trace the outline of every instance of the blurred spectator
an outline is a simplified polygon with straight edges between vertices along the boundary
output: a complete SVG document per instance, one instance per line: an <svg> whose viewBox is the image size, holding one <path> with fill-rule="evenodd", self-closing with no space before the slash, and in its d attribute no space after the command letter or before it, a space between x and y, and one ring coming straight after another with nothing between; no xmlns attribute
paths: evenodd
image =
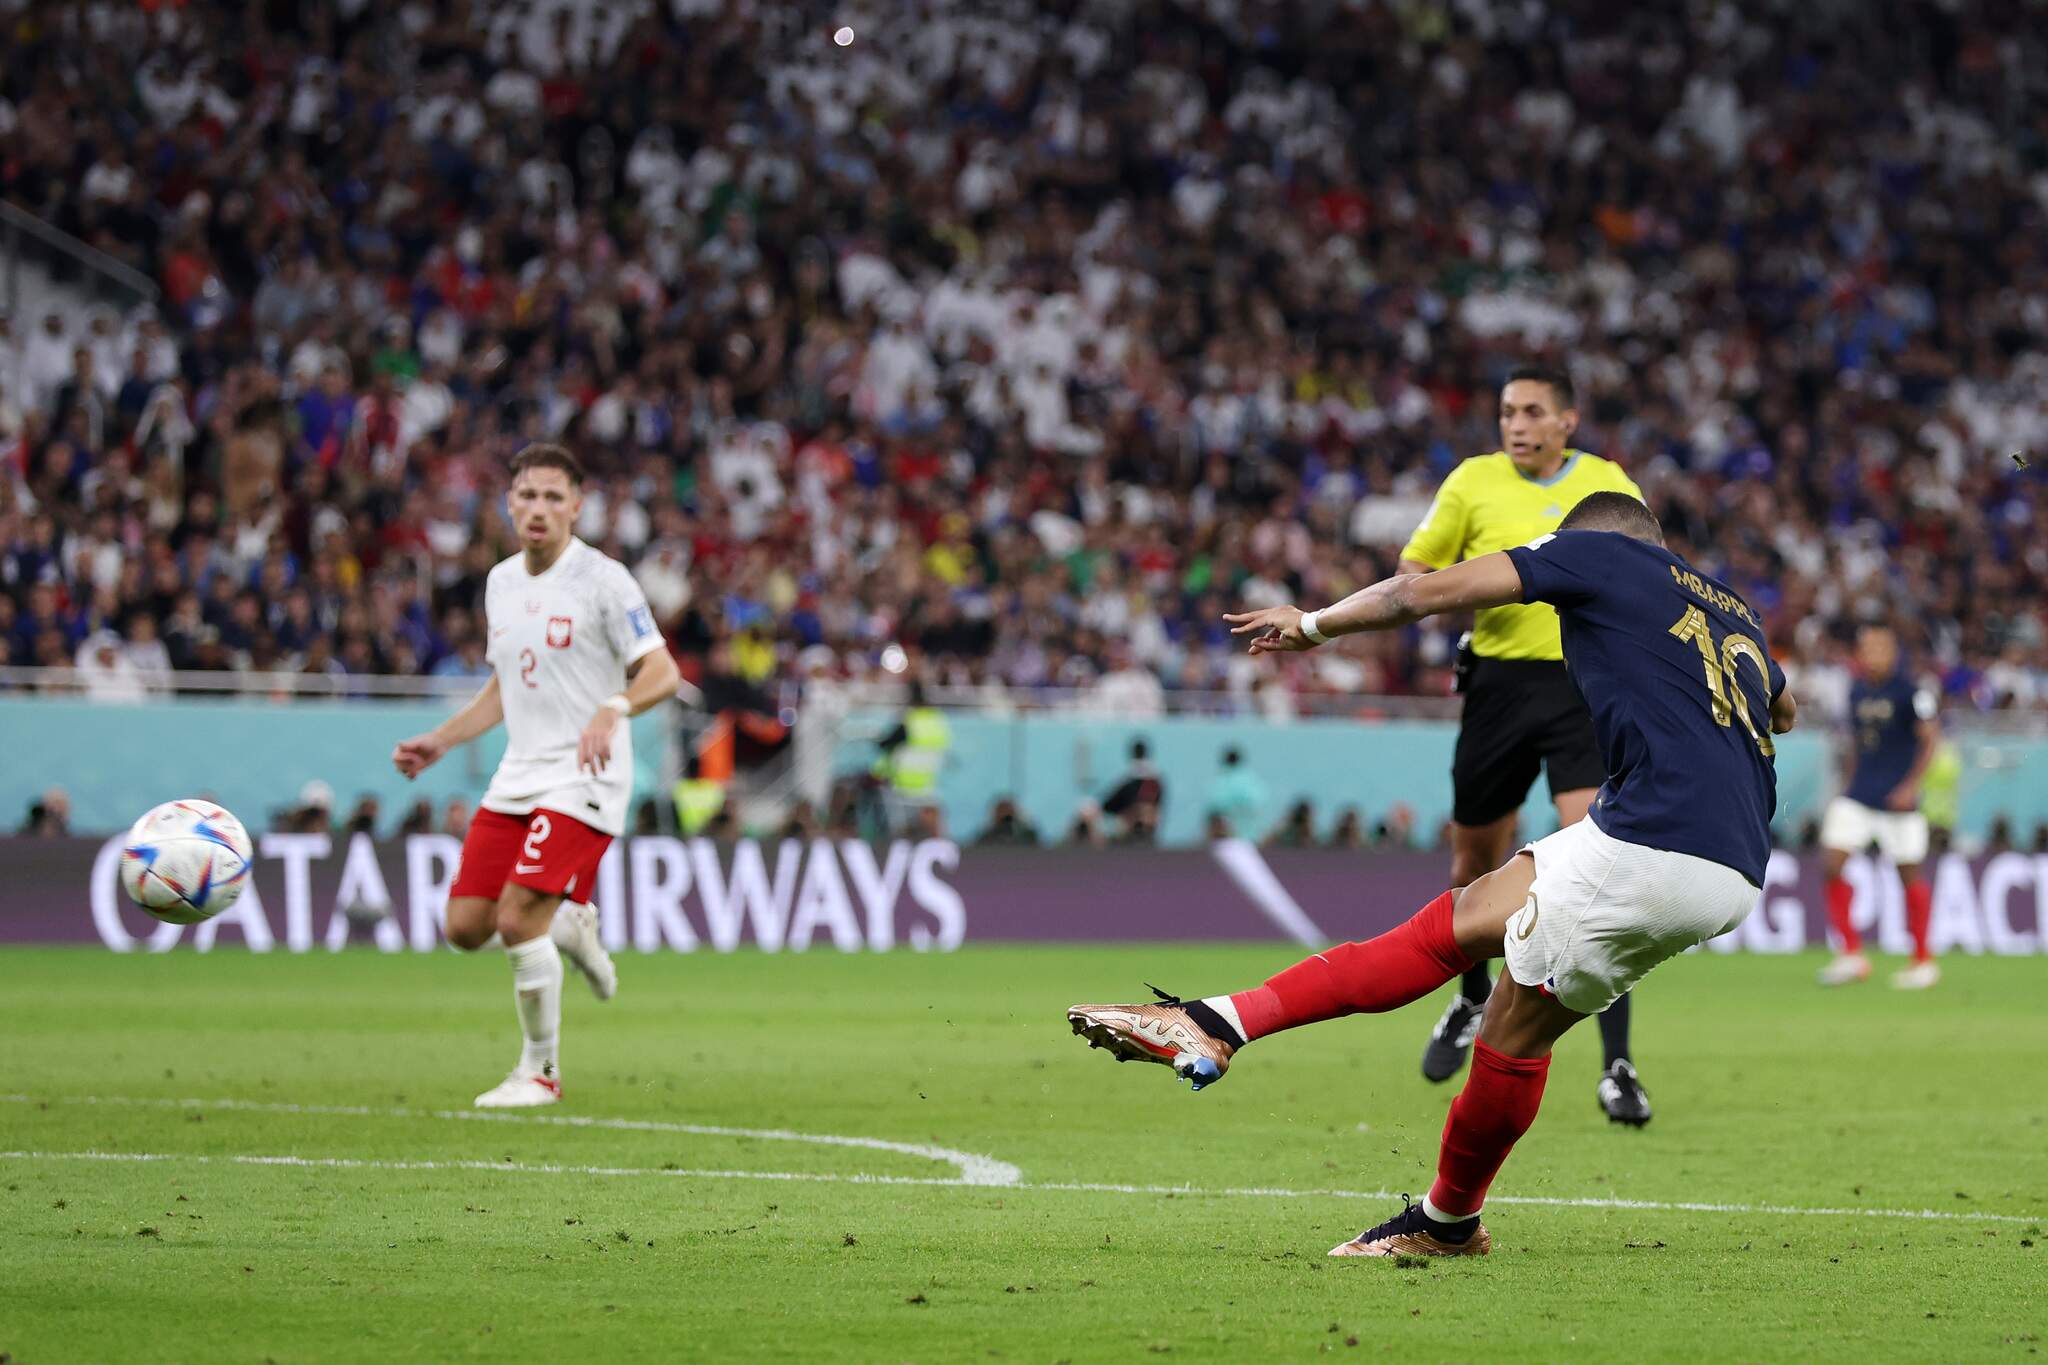
<svg viewBox="0 0 2048 1365"><path fill-rule="evenodd" d="M1283 819L1269 831L1262 842L1265 847L1293 848L1309 848L1317 844L1312 805L1307 799L1299 799L1292 804Z"/></svg>
<svg viewBox="0 0 2048 1365"><path fill-rule="evenodd" d="M342 832L347 835L361 833L375 836L381 812L381 803L375 795L366 793L361 796L344 823Z"/></svg>
<svg viewBox="0 0 2048 1365"><path fill-rule="evenodd" d="M441 832L459 838L465 837L471 820L472 810L468 802L460 797L450 797L444 805L441 821Z"/></svg>
<svg viewBox="0 0 2048 1365"><path fill-rule="evenodd" d="M1075 816L1066 833L1066 844L1098 848L1107 846L1108 840L1103 821L1102 806L1091 798L1083 798L1077 808Z"/></svg>
<svg viewBox="0 0 2048 1365"><path fill-rule="evenodd" d="M2048 820L2036 824L2033 831L2031 840L2030 851L2036 854L2048 853Z"/></svg>
<svg viewBox="0 0 2048 1365"><path fill-rule="evenodd" d="M633 825L631 832L635 837L655 835L662 833L661 813L657 804L652 798L646 798L639 802L635 809ZM802 837L788 835L786 832L784 837Z"/></svg>
<svg viewBox="0 0 2048 1365"><path fill-rule="evenodd" d="M54 786L45 790L39 798L30 804L25 822L19 831L24 837L64 837L69 835L70 801L64 788Z"/></svg>
<svg viewBox="0 0 2048 1365"><path fill-rule="evenodd" d="M334 795L330 785L320 779L312 779L303 784L297 804L280 814L277 827L284 832L311 833L325 833L331 831Z"/></svg>
<svg viewBox="0 0 2048 1365"><path fill-rule="evenodd" d="M1376 825L1373 832L1373 846L1377 848L1403 850L1413 847L1415 831L1415 815L1413 810L1406 802L1396 802Z"/></svg>
<svg viewBox="0 0 2048 1365"><path fill-rule="evenodd" d="M1022 814L1014 799L1006 795L997 798L992 804L987 824L974 841L977 846L992 847L1016 847L1037 846L1040 842L1037 830Z"/></svg>
<svg viewBox="0 0 2048 1365"><path fill-rule="evenodd" d="M1340 814L1327 839L1327 846L1334 849L1359 850L1367 846L1360 813L1356 806L1347 806Z"/></svg>
<svg viewBox="0 0 2048 1365"><path fill-rule="evenodd" d="M1988 856L2011 851L2013 847L2013 833L2010 818L2004 814L1999 814L1992 820L1982 853Z"/></svg>
<svg viewBox="0 0 2048 1365"><path fill-rule="evenodd" d="M1242 763L1241 751L1234 745L1225 749L1221 757L1221 770L1211 784L1206 799L1207 814L1224 819L1224 829L1230 831L1258 829L1261 825L1263 813L1269 801L1269 793L1263 781Z"/></svg>
<svg viewBox="0 0 2048 1365"><path fill-rule="evenodd" d="M102 630L89 637L79 648L76 663L84 693L88 699L98 702L134 703L145 700L147 692L142 672L127 654L121 636L112 630Z"/></svg>
<svg viewBox="0 0 2048 1365"><path fill-rule="evenodd" d="M1100 805L1101 812L1116 821L1116 841L1120 843L1150 843L1155 841L1165 792L1162 776L1150 759L1149 745L1145 739L1137 739L1130 746L1130 762L1125 774Z"/></svg>
<svg viewBox="0 0 2048 1365"><path fill-rule="evenodd" d="M820 835L821 829L816 811L809 801L797 800L792 803L777 833L777 839L808 842Z"/></svg>
<svg viewBox="0 0 2048 1365"><path fill-rule="evenodd" d="M410 805L397 830L398 836L407 837L432 833L434 828L434 813L431 801L425 798L419 798Z"/></svg>

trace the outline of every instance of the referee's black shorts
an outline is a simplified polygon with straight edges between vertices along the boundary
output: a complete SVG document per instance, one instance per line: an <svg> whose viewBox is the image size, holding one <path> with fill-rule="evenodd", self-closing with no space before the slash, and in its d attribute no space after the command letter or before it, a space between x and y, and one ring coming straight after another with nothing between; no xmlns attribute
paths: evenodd
<svg viewBox="0 0 2048 1365"><path fill-rule="evenodd" d="M1487 825L1520 809L1542 767L1546 766L1552 793L1598 787L1606 780L1605 764L1596 739L1589 711L1561 661L1495 659L1476 657L1467 687L1453 765L1454 821L1467 826Z"/></svg>

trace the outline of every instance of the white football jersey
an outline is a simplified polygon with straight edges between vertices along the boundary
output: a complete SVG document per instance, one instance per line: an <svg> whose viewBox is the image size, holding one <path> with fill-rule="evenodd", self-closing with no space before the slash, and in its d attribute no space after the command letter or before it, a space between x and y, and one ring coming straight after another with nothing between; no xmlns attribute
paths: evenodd
<svg viewBox="0 0 2048 1365"><path fill-rule="evenodd" d="M610 761L599 776L577 766L578 740L603 701L625 689L627 667L664 646L641 588L623 565L574 537L554 564L538 576L528 573L522 552L500 563L489 574L485 594L489 660L497 675L509 743L481 805L486 809L523 816L539 806L566 814L615 837L624 833L633 773L630 727L623 718L613 731Z"/></svg>

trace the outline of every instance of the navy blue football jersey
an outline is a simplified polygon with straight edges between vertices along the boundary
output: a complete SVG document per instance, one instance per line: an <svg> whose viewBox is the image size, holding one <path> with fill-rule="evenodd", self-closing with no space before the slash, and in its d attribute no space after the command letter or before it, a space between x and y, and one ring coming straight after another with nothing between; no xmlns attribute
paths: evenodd
<svg viewBox="0 0 2048 1365"><path fill-rule="evenodd" d="M1888 678L1874 681L1858 680L1850 692L1850 715L1855 731L1855 760L1847 797L1875 810L1886 810L1890 794L1911 769L1919 751L1918 722L1935 718L1938 709L1932 693L1915 685L1902 665Z"/></svg>
<svg viewBox="0 0 2048 1365"><path fill-rule="evenodd" d="M1770 850L1769 825L1776 808L1776 778L1769 706L1785 687L1784 673L1770 657L1759 618L1739 595L1662 548L1611 531L1566 530L1507 551L1522 579L1524 600L1551 603L1560 613L1565 664L1588 706L1609 775L1589 813L1600 829L1625 842L1698 856L1733 868L1761 887Z"/></svg>

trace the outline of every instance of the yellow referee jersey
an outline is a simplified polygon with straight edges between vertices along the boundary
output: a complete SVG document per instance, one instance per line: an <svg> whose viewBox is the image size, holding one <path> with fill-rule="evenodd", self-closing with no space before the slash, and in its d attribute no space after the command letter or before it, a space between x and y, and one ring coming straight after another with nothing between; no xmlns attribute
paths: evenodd
<svg viewBox="0 0 2048 1365"><path fill-rule="evenodd" d="M1401 556L1436 569L1522 544L1556 529L1564 516L1583 497L1598 491L1620 491L1642 500L1641 490L1616 463L1582 451L1567 449L1563 466L1550 479L1533 479L1523 474L1504 451L1463 460L1446 478ZM1480 610L1474 615L1473 650L1480 656L1504 659L1561 660L1560 624L1554 607L1541 603L1510 605Z"/></svg>

